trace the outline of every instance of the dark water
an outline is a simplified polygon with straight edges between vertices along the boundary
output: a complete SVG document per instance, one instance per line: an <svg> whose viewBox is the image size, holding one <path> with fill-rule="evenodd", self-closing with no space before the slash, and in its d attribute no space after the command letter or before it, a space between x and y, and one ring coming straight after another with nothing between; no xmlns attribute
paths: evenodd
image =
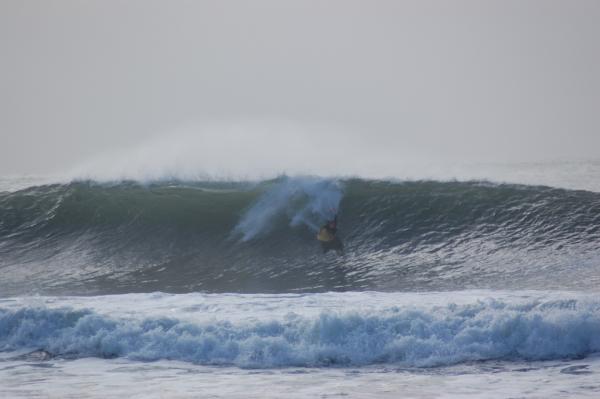
<svg viewBox="0 0 600 399"><path fill-rule="evenodd" d="M88 182L33 187L15 192L0 193L0 294L94 294L163 291L170 292L308 292L358 290L410 291L479 288L572 288L583 289L597 287L600 228L600 194L535 186L494 184L478 182L391 182L354 179L337 181L317 180L309 189L288 177L260 183L193 183L169 182L144 185L128 182L107 185ZM346 247L345 256L322 255L313 228L324 222L329 211L318 190L322 184L339 191L339 235ZM254 218L245 224L259 223L259 232L248 237L239 232L239 223L261 202L268 204L272 196L275 205L267 220ZM280 185L291 188L287 196L277 198ZM295 220L301 209L302 223Z"/></svg>

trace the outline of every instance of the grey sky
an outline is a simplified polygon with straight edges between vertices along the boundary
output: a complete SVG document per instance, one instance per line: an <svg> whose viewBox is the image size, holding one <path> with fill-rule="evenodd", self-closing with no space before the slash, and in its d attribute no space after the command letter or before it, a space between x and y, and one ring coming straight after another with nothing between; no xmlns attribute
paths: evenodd
<svg viewBox="0 0 600 399"><path fill-rule="evenodd" d="M277 156L282 169L286 154L297 148L306 164L327 156L326 150L338 144L343 150L335 163L377 163L392 169L397 159L497 161L600 158L600 1L480 1L351 1L225 1L112 1L0 0L0 175L51 172L71 167L106 152L134 148L155 137L183 140L197 134L218 159L241 159L243 150L254 146L246 163ZM243 145L229 147L218 125L237 124L235 137L246 134ZM303 142L297 147L285 146L293 137ZM282 125L295 127L284 133L273 127ZM283 135L270 145L269 135ZM172 135L184 126L186 135Z"/></svg>

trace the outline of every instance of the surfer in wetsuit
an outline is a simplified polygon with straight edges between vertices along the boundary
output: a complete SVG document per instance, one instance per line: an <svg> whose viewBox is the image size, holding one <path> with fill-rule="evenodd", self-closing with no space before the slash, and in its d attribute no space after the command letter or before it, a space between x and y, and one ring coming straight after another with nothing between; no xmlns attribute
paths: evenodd
<svg viewBox="0 0 600 399"><path fill-rule="evenodd" d="M338 255L343 255L343 245L339 239L336 235L337 231L337 213L333 219L328 221L319 231L317 238L321 243L322 248L324 253L326 253L330 250L335 250Z"/></svg>

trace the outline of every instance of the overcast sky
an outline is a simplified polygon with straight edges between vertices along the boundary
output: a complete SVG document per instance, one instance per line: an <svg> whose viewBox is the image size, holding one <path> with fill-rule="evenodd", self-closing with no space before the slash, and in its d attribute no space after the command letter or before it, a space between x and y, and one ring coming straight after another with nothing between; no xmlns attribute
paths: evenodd
<svg viewBox="0 0 600 399"><path fill-rule="evenodd" d="M125 153L153 141L160 146L198 147L199 157L216 162L223 160L250 168L261 158L265 169L274 158L276 167L284 169L286 160L300 170L303 163L327 167L377 164L391 169L397 160L501 161L600 158L600 0L437 1L331 0L216 1L0 0L0 175L57 172L105 154ZM181 157L181 153L171 149L172 157Z"/></svg>

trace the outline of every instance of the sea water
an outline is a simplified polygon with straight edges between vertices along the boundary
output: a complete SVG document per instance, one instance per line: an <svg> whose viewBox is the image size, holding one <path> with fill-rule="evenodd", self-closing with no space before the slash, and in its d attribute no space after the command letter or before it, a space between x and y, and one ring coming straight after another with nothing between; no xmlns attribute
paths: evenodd
<svg viewBox="0 0 600 399"><path fill-rule="evenodd" d="M109 397L192 398L368 397L451 398L476 397L502 398L599 397L600 301L597 295L600 194L595 191L593 162L569 185L554 181L516 181L448 180L403 181L301 177L285 177L264 182L131 182L6 180L0 198L0 270L0 397L101 398ZM344 257L321 254L313 232L330 214L332 208L340 214L340 235L347 247Z"/></svg>

